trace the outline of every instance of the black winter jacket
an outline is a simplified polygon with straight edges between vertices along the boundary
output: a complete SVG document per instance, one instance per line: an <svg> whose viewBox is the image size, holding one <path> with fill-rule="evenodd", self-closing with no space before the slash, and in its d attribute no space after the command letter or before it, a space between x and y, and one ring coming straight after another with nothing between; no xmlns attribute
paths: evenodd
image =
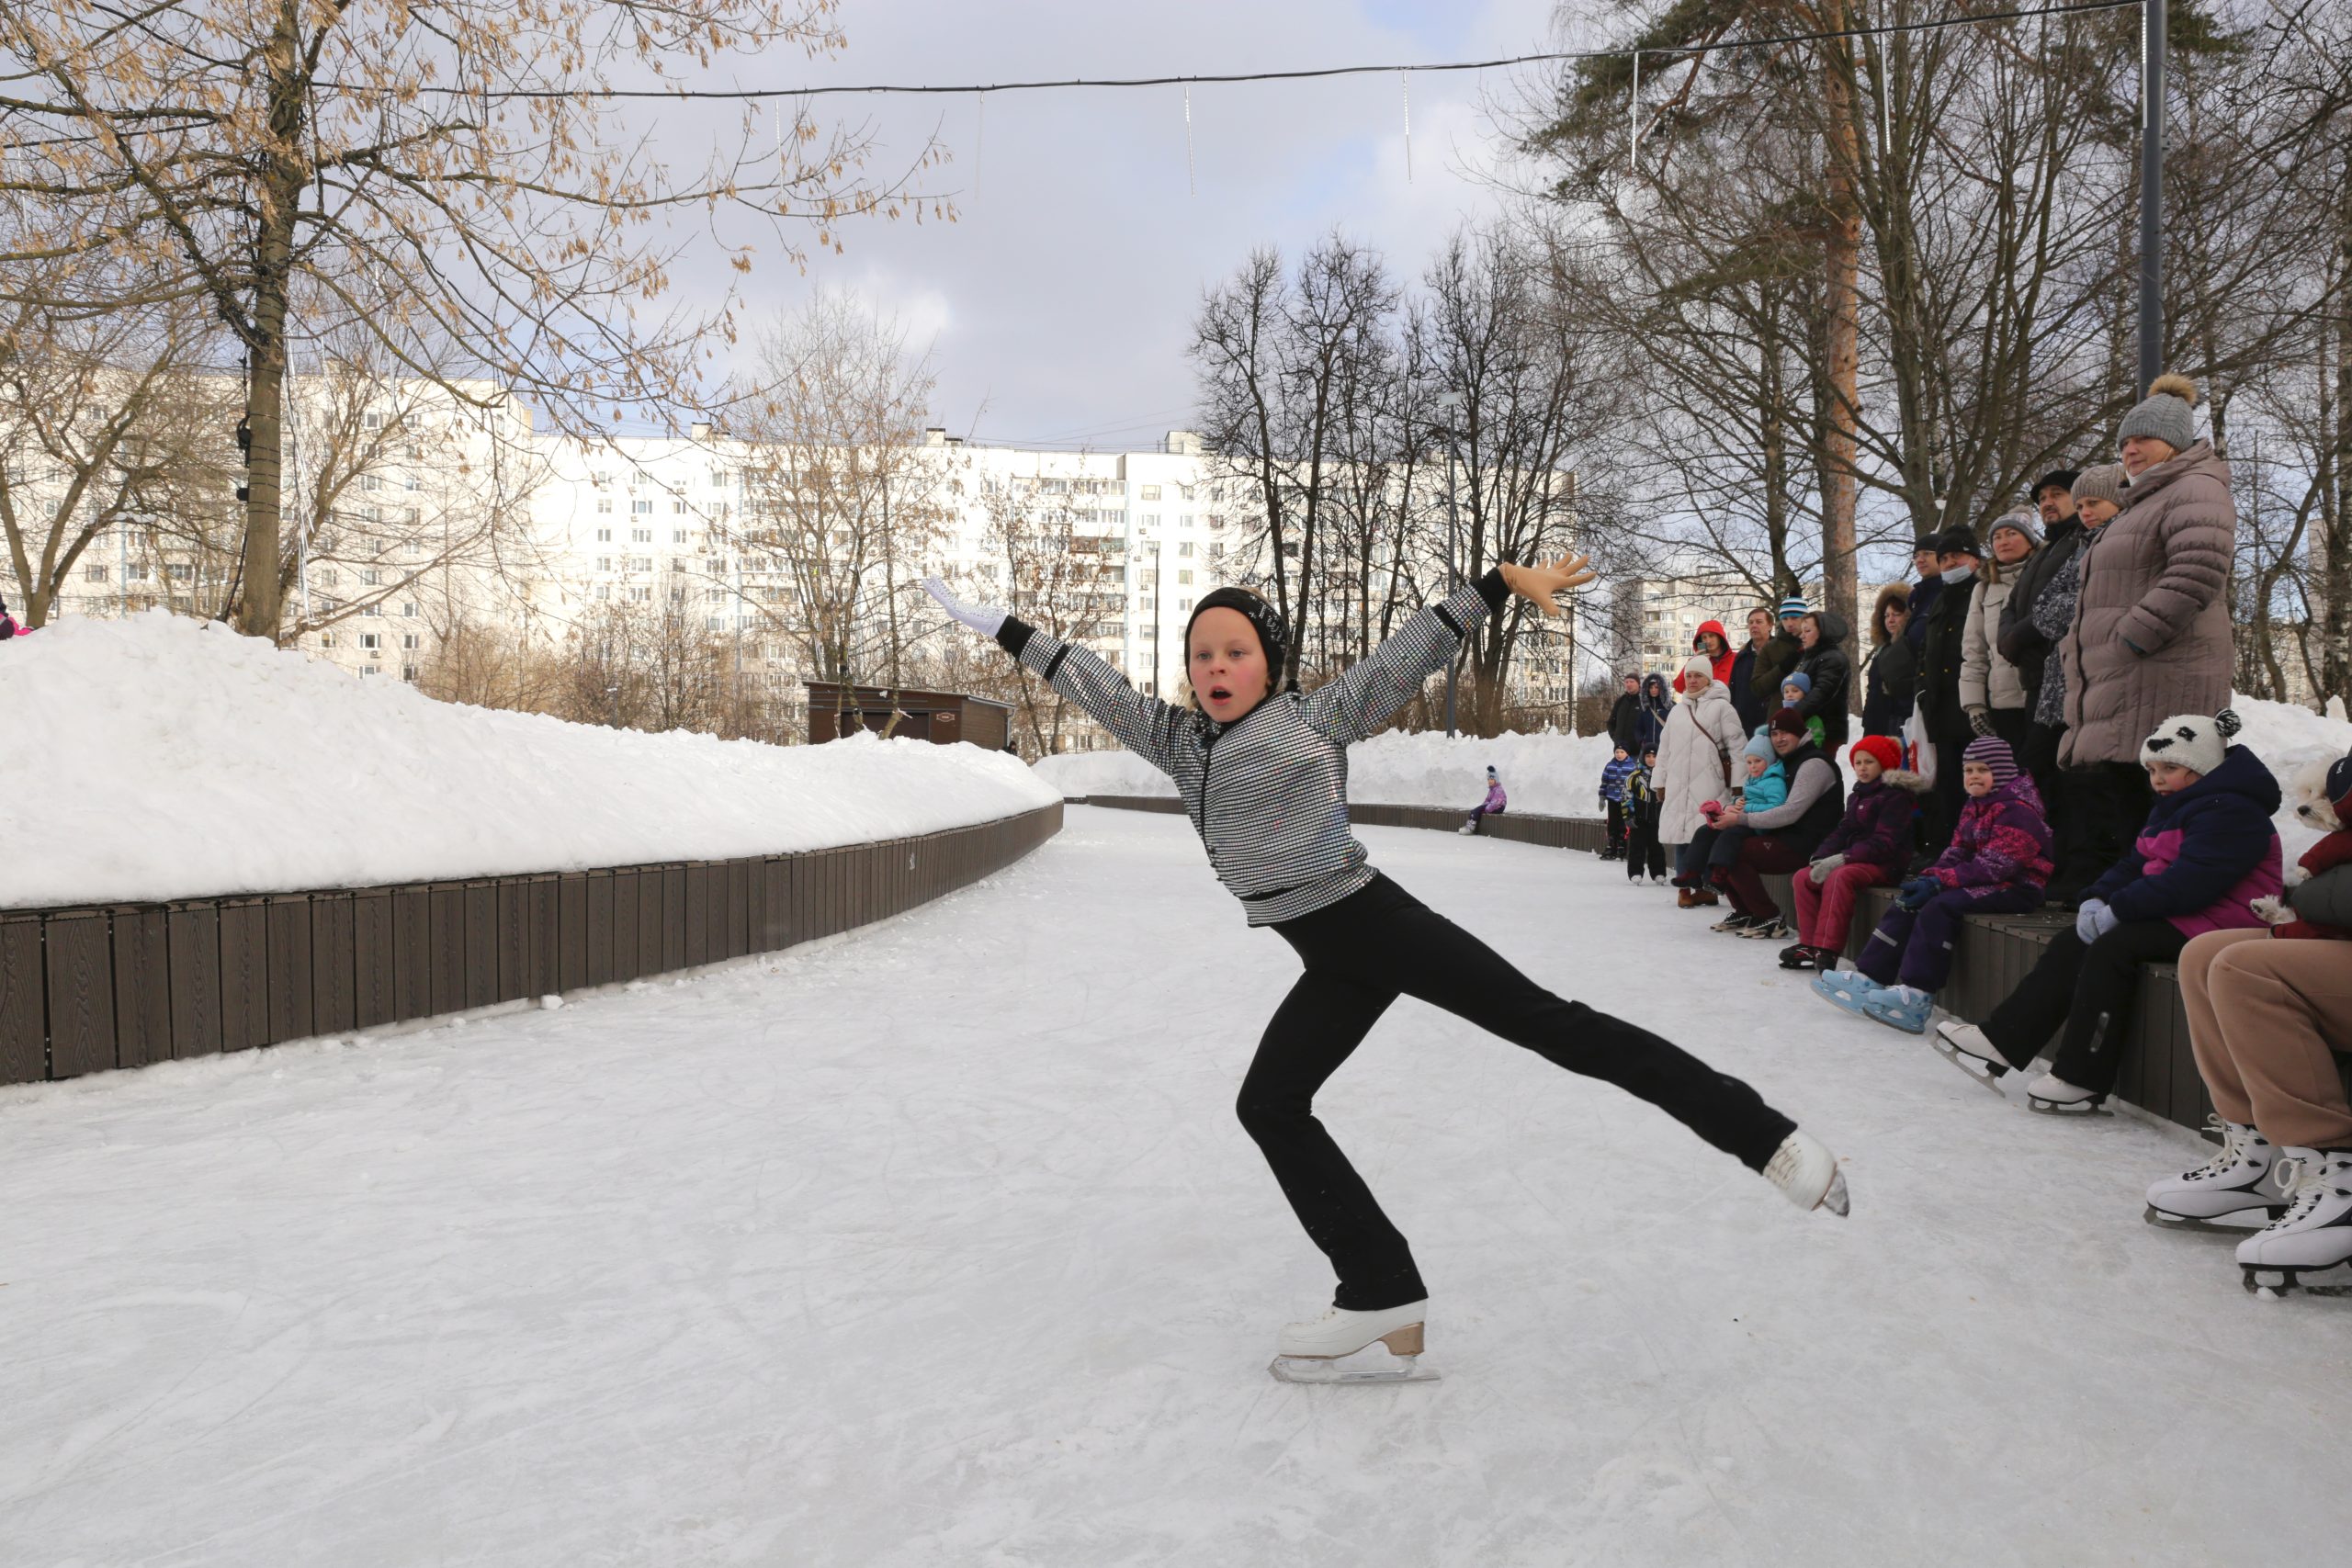
<svg viewBox="0 0 2352 1568"><path fill-rule="evenodd" d="M1944 584L1928 612L1917 680L1917 697L1928 737L1940 745L1965 740L1974 735L1959 696L1965 626L1975 581L1973 577L1962 585Z"/></svg>
<svg viewBox="0 0 2352 1568"><path fill-rule="evenodd" d="M1865 690L1861 726L1863 734L1901 738L1914 704L1918 663L1917 653L1907 637L1898 637L1881 646L1865 663Z"/></svg>
<svg viewBox="0 0 2352 1568"><path fill-rule="evenodd" d="M1796 709L1804 717L1819 717L1823 726L1823 743L1833 751L1846 743L1849 734L1849 694L1851 680L1851 660L1845 645L1851 633L1848 623L1834 611L1823 611L1817 617L1822 629L1818 643L1804 654L1795 670L1810 678L1810 689Z"/></svg>
<svg viewBox="0 0 2352 1568"><path fill-rule="evenodd" d="M1640 736L1640 696L1635 693L1624 693L1620 694L1612 707L1608 723L1607 733L1614 744L1637 759Z"/></svg>
<svg viewBox="0 0 2352 1568"><path fill-rule="evenodd" d="M2079 549L2087 532L2077 518L2066 518L2050 525L2044 546L2020 566L2010 594L2003 608L1996 640L2000 656L2018 669L2029 693L2028 710L2033 707L2043 682L2047 659L2054 650L2053 644L2034 626L2030 613L2035 600Z"/></svg>
<svg viewBox="0 0 2352 1568"><path fill-rule="evenodd" d="M1767 694L1753 685L1760 651L1752 642L1736 651L1729 681L1729 696L1745 730L1751 733L1765 723L1780 705L1776 691L1767 701Z"/></svg>

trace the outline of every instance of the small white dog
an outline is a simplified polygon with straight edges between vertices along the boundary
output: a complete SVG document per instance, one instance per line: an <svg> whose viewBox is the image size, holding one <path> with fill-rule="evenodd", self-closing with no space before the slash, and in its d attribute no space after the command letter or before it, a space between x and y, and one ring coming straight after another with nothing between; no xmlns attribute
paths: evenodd
<svg viewBox="0 0 2352 1568"><path fill-rule="evenodd" d="M2292 811L2299 821L2325 834L2341 830L2345 825L2327 795L2326 784L2334 761L2320 759L2299 767L2289 781L2288 794L2294 803ZM2250 908L2267 924L2282 926L2298 919L2291 908L2284 908L2278 898L2267 897L2251 901ZM2309 876L2301 865L2292 863L2285 867L2284 883L2290 887L2298 886Z"/></svg>

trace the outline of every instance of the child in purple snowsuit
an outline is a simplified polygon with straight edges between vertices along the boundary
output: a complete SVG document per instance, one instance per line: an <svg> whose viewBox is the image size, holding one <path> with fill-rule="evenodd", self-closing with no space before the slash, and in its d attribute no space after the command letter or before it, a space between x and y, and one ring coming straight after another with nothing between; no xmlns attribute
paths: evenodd
<svg viewBox="0 0 2352 1568"><path fill-rule="evenodd" d="M1905 882L1858 958L1857 968L1875 986L1855 987L1843 976L1825 976L1815 987L1841 1006L1913 1033L1924 1032L1934 993L1949 979L1960 922L1969 914L2020 913L2038 908L2052 869L2052 838L2031 777L2019 771L2007 742L1988 735L1971 741L1962 757L1966 798L1950 847L1920 875Z"/></svg>
<svg viewBox="0 0 2352 1568"><path fill-rule="evenodd" d="M1485 816L1502 814L1507 807L1507 796L1495 767L1489 764L1487 769L1487 794L1480 806L1469 817L1460 832L1466 835L1477 834Z"/></svg>

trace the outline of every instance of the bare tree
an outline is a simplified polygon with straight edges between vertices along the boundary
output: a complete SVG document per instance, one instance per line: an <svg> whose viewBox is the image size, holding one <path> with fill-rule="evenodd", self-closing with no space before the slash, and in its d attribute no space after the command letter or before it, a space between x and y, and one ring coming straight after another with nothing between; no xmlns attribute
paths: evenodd
<svg viewBox="0 0 2352 1568"><path fill-rule="evenodd" d="M350 330L373 335L390 359L467 402L480 394L443 371L453 364L583 425L629 403L663 413L697 404L707 345L732 331L733 303L663 315L653 310L696 221L749 220L742 237L720 236L741 270L764 241L793 255L792 229L826 245L849 216L917 207L903 177L875 185L856 177L865 143L800 118L771 152L747 111L699 158L679 145L699 129L682 112L655 139L631 128L611 89L661 86L726 54L838 50L831 0L557 0L522 9L492 0L415 0L401 5L308 4L306 0L160 0L137 11L10 1L0 8L0 51L16 86L0 112L0 300L80 319L193 300L218 318L243 368L248 475L239 626L254 635L282 636L280 575L285 397L291 344Z"/></svg>

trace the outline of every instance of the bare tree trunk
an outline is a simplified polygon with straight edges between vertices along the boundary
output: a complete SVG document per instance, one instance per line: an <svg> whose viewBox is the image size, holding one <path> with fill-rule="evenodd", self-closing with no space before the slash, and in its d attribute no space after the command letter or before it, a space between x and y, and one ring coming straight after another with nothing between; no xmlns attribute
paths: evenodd
<svg viewBox="0 0 2352 1568"><path fill-rule="evenodd" d="M1850 54L1843 39L1826 42L1824 81L1828 184L1827 208L1826 394L1823 414L1826 432L1822 469L1824 607L1851 620L1857 599L1856 523L1856 416L1859 404L1859 278L1862 219L1855 184L1859 152ZM1843 0L1832 0L1826 11L1824 30L1836 31L1847 25ZM1861 682L1849 682L1849 700L1860 699Z"/></svg>

